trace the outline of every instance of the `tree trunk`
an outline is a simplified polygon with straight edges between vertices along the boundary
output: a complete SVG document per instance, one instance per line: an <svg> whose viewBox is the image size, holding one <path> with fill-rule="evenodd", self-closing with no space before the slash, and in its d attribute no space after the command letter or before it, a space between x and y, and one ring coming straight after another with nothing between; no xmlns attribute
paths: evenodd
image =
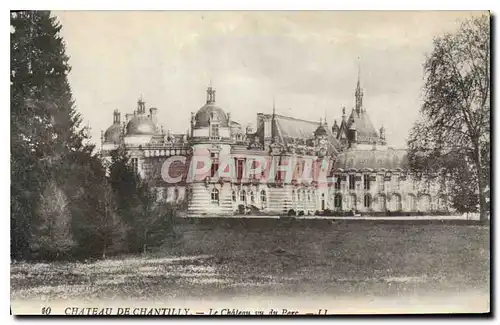
<svg viewBox="0 0 500 325"><path fill-rule="evenodd" d="M485 201L485 194L484 196L485 185L483 184L482 175L481 170L482 172L482 164L480 146L478 142L477 141L475 146L476 156L476 165L478 181L478 191L479 211L480 221L484 223L487 223L487 217L485 209L486 206Z"/></svg>

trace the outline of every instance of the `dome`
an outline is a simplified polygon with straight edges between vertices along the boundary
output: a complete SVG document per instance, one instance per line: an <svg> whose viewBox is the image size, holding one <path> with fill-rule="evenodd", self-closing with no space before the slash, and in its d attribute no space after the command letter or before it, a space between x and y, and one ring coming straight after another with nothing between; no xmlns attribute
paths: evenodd
<svg viewBox="0 0 500 325"><path fill-rule="evenodd" d="M152 135L156 134L156 127L152 120L148 117L144 116L134 116L128 123L126 129L127 127L127 135Z"/></svg>
<svg viewBox="0 0 500 325"><path fill-rule="evenodd" d="M224 127L228 127L228 121L227 116L223 109L219 107L213 103L208 103L199 109L195 116L195 127L208 127L211 119L219 120L220 126Z"/></svg>
<svg viewBox="0 0 500 325"><path fill-rule="evenodd" d="M116 123L112 125L105 131L104 136L104 142L107 143L112 143L116 144L120 142L121 127L119 123Z"/></svg>
<svg viewBox="0 0 500 325"><path fill-rule="evenodd" d="M320 124L317 129L316 129L314 133L316 137L317 136L326 136L327 134L327 132L325 128L322 124Z"/></svg>

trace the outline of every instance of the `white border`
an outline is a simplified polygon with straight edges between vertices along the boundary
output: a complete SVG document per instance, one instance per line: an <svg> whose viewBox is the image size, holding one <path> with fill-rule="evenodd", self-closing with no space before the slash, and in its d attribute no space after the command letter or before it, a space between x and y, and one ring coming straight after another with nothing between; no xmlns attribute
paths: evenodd
<svg viewBox="0 0 500 325"><path fill-rule="evenodd" d="M500 1L486 0L463 1L453 0L440 1L430 0L422 0L411 2L382 0L376 1L364 0L335 2L324 0L290 1L255 0L251 1L217 0L208 1L198 0L188 0L172 2L145 0L138 1L124 0L115 2L99 0L89 0L80 2L59 0L47 1L31 1L3 1L1 5L3 10L0 16L3 33L0 34L2 38L2 52L5 54L2 67L3 84L2 91L2 106L0 122L0 131L5 144L9 140L9 146L3 145L0 173L2 177L2 195L0 196L3 222L1 229L2 246L2 260L4 264L1 269L2 273L2 291L0 307L0 313L3 317L2 324L10 324L16 320L9 315L10 297L10 282L6 281L10 276L10 233L9 229L10 201L9 195L10 189L10 113L10 96L8 75L10 70L7 58L10 52L9 47L9 15L6 10L17 9L85 10L488 10L492 10L493 14L498 14L498 8ZM351 322L354 320L334 319L335 322ZM440 322L455 322L455 319L446 320L440 318ZM495 139L495 143L499 143L498 134L497 130ZM83 323L91 323L86 318ZM259 321L260 325L269 321ZM495 182L499 173L495 173ZM497 202L496 195L492 202ZM497 162L495 162L494 170L496 170ZM178 321L166 320L170 323ZM385 318L378 321L386 322ZM433 320L424 320L429 323ZM96 320L91 320L94 325ZM492 91L496 91L496 85ZM137 318L131 321L137 322ZM96 322L101 323L102 319Z"/></svg>

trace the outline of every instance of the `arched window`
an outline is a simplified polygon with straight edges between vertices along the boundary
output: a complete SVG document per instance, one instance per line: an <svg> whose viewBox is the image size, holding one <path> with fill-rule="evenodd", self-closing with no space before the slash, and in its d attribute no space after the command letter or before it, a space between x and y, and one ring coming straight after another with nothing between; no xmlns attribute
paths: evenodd
<svg viewBox="0 0 500 325"><path fill-rule="evenodd" d="M357 198L355 194L351 194L349 197L349 206L350 204L349 208L352 209L357 209Z"/></svg>
<svg viewBox="0 0 500 325"><path fill-rule="evenodd" d="M234 191L232 191L232 201L235 202L236 202L236 192Z"/></svg>
<svg viewBox="0 0 500 325"><path fill-rule="evenodd" d="M416 211L416 200L414 195L411 194L407 196L407 207L409 211Z"/></svg>
<svg viewBox="0 0 500 325"><path fill-rule="evenodd" d="M325 195L323 192L321 195L321 210L325 210L326 208L325 199Z"/></svg>
<svg viewBox="0 0 500 325"><path fill-rule="evenodd" d="M370 208L371 206L371 196L368 194L367 193L364 197L364 207L366 208Z"/></svg>
<svg viewBox="0 0 500 325"><path fill-rule="evenodd" d="M334 198L334 207L340 209L342 208L342 196L340 194L336 194Z"/></svg>
<svg viewBox="0 0 500 325"><path fill-rule="evenodd" d="M214 204L219 204L219 190L215 188L213 190L212 188L211 197L211 202Z"/></svg>
<svg viewBox="0 0 500 325"><path fill-rule="evenodd" d="M173 199L175 203L178 199L179 197L179 192L178 188L175 188L174 190Z"/></svg>
<svg viewBox="0 0 500 325"><path fill-rule="evenodd" d="M398 194L394 194L391 198L391 210L394 211L400 211L401 209L401 198Z"/></svg>
<svg viewBox="0 0 500 325"><path fill-rule="evenodd" d="M252 190L250 193L250 200L253 205L255 202L255 198L254 193Z"/></svg>
<svg viewBox="0 0 500 325"><path fill-rule="evenodd" d="M379 210L381 211L385 211L386 209L386 204L385 195L379 195L378 198L378 202Z"/></svg>
<svg viewBox="0 0 500 325"><path fill-rule="evenodd" d="M244 190L240 191L240 201L246 203L246 192L247 191Z"/></svg>

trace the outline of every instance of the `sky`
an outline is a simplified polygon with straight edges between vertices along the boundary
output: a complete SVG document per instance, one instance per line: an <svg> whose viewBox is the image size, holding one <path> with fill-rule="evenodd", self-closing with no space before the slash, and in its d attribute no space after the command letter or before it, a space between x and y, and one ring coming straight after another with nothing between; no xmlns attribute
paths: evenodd
<svg viewBox="0 0 500 325"><path fill-rule="evenodd" d="M389 145L404 149L409 130L418 117L422 101L423 65L426 57L432 50L433 38L458 29L461 20L480 13L454 11L450 12L426 11L403 12L259 11L59 11L53 13L63 26L61 34L64 39L72 68L69 79L77 109L91 129L92 140L99 145L101 130L106 130L112 123L112 111L118 109L123 115L133 112L141 95L148 107L158 107L158 119L165 129L184 134L189 127L191 112L196 112L206 102L206 89L210 82L216 90L216 103L244 127L250 123L255 129L257 112L271 113L274 98L276 113L314 121L326 117L329 126L340 119L343 105L349 113L354 105L354 93L359 72L364 93L364 105L376 129L385 126Z"/></svg>

